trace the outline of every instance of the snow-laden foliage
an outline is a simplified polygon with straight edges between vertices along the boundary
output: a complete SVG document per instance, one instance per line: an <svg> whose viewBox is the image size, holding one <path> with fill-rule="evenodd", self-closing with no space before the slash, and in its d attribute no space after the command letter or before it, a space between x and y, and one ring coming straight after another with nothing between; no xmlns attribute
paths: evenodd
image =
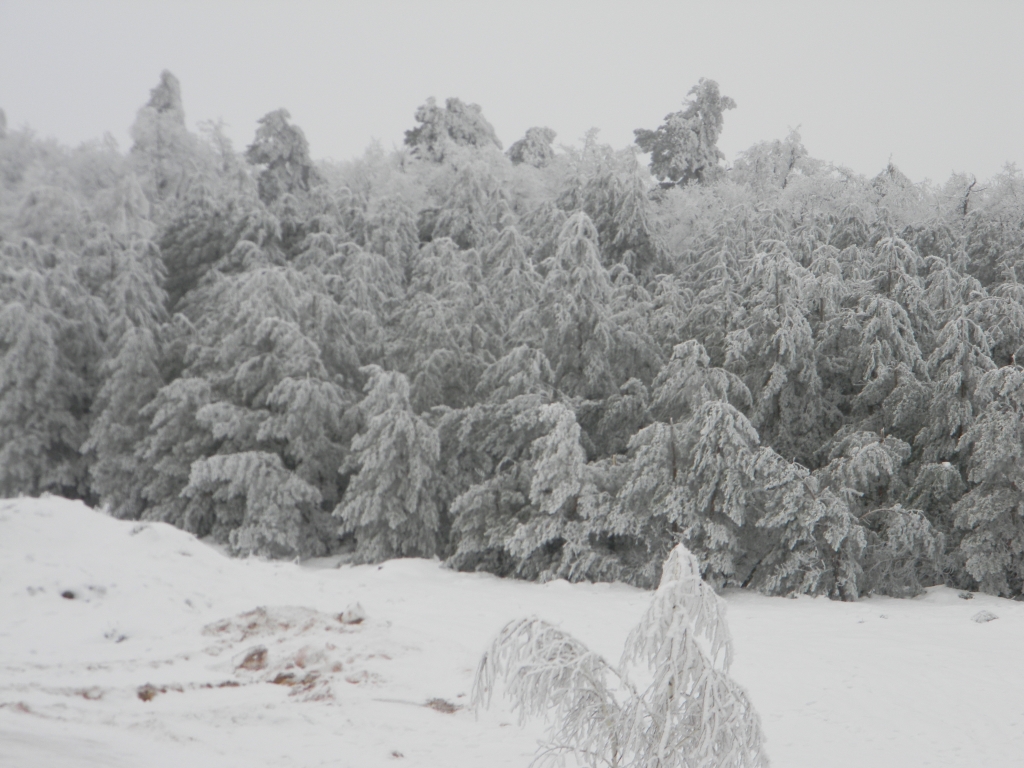
<svg viewBox="0 0 1024 768"><path fill-rule="evenodd" d="M580 429L573 412L558 403L540 408L540 420L550 426L550 431L533 442L534 466L530 489L530 501L543 513L554 514L560 511L564 505L577 497L581 488L581 482L586 456L580 444Z"/></svg>
<svg viewBox="0 0 1024 768"><path fill-rule="evenodd" d="M762 513L755 525L766 534L756 549L757 559L743 583L769 594L823 594L842 599L856 599L862 581L860 557L866 542L864 533L849 505L803 466L787 462L770 448L762 448L755 461L754 474L759 488Z"/></svg>
<svg viewBox="0 0 1024 768"><path fill-rule="evenodd" d="M181 493L198 507L207 507L214 527L229 531L228 539L232 550L238 554L257 554L280 557L313 556L324 554L327 548L322 539L328 516L317 509L321 498L317 489L286 469L277 454L257 452L245 452L216 456L195 461L192 465L188 484Z"/></svg>
<svg viewBox="0 0 1024 768"><path fill-rule="evenodd" d="M96 403L98 416L92 425L89 438L81 449L95 454L95 460L90 469L94 488L109 506L111 514L119 518L138 519L146 507L138 479L142 462L134 449L146 436L149 423L142 415L143 410L156 396L163 383L158 367L159 351L153 334L148 328L134 328L123 335L117 356L107 362L107 379L97 394Z"/></svg>
<svg viewBox="0 0 1024 768"><path fill-rule="evenodd" d="M551 145L557 134L552 129L545 127L532 127L526 130L525 136L511 145L506 153L513 164L525 163L538 168L548 165L555 157L555 152Z"/></svg>
<svg viewBox="0 0 1024 768"><path fill-rule="evenodd" d="M889 509L877 509L862 518L868 531L868 543L864 565L866 585L872 592L900 597L914 596L923 592L923 586L932 584L940 579L943 566L944 537L920 510L905 509L899 504Z"/></svg>
<svg viewBox="0 0 1024 768"><path fill-rule="evenodd" d="M280 109L269 113L260 118L254 142L246 149L246 158L250 163L263 167L258 177L259 196L265 202L271 202L288 193L309 191L312 186L321 180L309 156L308 144L301 129L288 123L290 115L286 109Z"/></svg>
<svg viewBox="0 0 1024 768"><path fill-rule="evenodd" d="M960 449L970 449L968 480L970 490L953 507L956 526L966 532L961 546L967 572L989 592L1007 595L1018 594L1024 586L1024 498L1021 491L1021 472L1024 467L1024 373L1018 367L1004 367L984 374L979 383L978 393L983 409L975 422L960 440Z"/></svg>
<svg viewBox="0 0 1024 768"><path fill-rule="evenodd" d="M730 97L722 96L715 81L702 78L691 90L684 110L667 115L663 124L656 130L639 129L635 131L637 145L645 152L651 152L651 169L658 179L683 184L695 180L701 182L713 180L723 155L716 145L724 123L723 111L735 108L736 104Z"/></svg>
<svg viewBox="0 0 1024 768"><path fill-rule="evenodd" d="M1010 377L1024 348L1024 179L1012 167L985 183L958 173L942 184L914 184L891 163L872 179L809 157L797 134L753 145L728 167L716 145L732 101L703 79L658 130L636 132L639 146L652 151L650 172L634 148L615 150L593 129L576 145L554 147L552 131L533 128L505 154L480 108L454 99L416 109L405 146L388 152L377 144L349 162L321 162L283 108L262 117L246 150L237 152L218 123L188 129L182 83L165 72L138 113L126 155L107 139L68 149L21 129L0 132L0 494L59 493L103 505L120 517L164 520L226 543L265 523L245 523L246 488L263 483L314 488L253 514L292 543L249 547L267 553L355 550L358 559L437 553L456 566L528 578L619 579L654 587L670 548L685 542L713 584L852 599L868 591L908 595L937 582L1017 596L1024 587L1013 476L1014 395L988 376ZM183 496L198 461L203 488Z"/></svg>
<svg viewBox="0 0 1024 768"><path fill-rule="evenodd" d="M522 719L541 716L549 722L549 731L534 764L559 764L568 753L589 765L697 768L768 766L759 719L744 690L727 676L733 653L722 600L700 578L700 565L681 544L673 549L664 565L661 582L646 613L629 635L619 666L613 666L564 631L540 619L520 619L505 626L482 657L477 670L473 695L474 706L487 707L496 691L502 690Z"/></svg>
<svg viewBox="0 0 1024 768"><path fill-rule="evenodd" d="M481 106L474 104L466 104L457 98L448 98L443 109L437 105L433 97L415 111L415 118L420 125L405 132L405 144L423 158L437 162L442 161L451 150L452 146L463 146L480 147L492 145L500 149L501 145L490 123L484 118Z"/></svg>
<svg viewBox="0 0 1024 768"><path fill-rule="evenodd" d="M750 408L752 404L750 392L740 378L724 369L709 367L710 360L703 346L696 339L674 346L671 358L662 368L653 384L652 416L663 422L682 422L691 417L703 403L712 400L728 402L742 410Z"/></svg>
<svg viewBox="0 0 1024 768"><path fill-rule="evenodd" d="M364 431L353 438L349 462L356 472L334 514L342 523L342 532L354 534L359 558L370 561L377 561L397 556L433 556L439 549L437 537L441 521L435 490L438 480L439 442L436 430L411 411L408 381L402 374L387 372L374 365L361 369L367 377L367 397L360 406L366 426Z"/></svg>
<svg viewBox="0 0 1024 768"><path fill-rule="evenodd" d="M83 262L78 255L51 247L43 248L26 241L20 248L9 245L0 246L0 495L51 492L90 500L86 464L80 452L90 427L91 405L99 382L102 347L109 317L102 300L90 294L78 274Z"/></svg>

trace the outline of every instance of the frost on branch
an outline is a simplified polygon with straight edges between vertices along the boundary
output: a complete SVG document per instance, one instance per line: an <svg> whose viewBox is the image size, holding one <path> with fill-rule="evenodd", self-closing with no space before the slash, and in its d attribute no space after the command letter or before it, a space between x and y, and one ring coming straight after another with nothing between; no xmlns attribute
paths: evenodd
<svg viewBox="0 0 1024 768"><path fill-rule="evenodd" d="M354 534L357 542L357 558L365 562L378 562L392 557L409 556L434 556L438 546L437 534L440 524L437 496L438 432L413 412L409 399L409 382L403 374L384 370L377 366L367 366L360 369L368 378L366 397L359 406L367 416L366 430L352 439L350 464L342 468L359 467L333 514L342 521L342 532Z"/></svg>
<svg viewBox="0 0 1024 768"><path fill-rule="evenodd" d="M478 666L473 695L474 707L488 706L499 681L504 684L506 694L519 714L521 724L530 716L550 716L554 723L548 745L537 758L541 761L570 752L584 758L598 759L609 765L623 765L620 758L624 712L611 684L619 675L603 658L587 649L582 643L556 627L533 617L511 622L503 628Z"/></svg>
<svg viewBox="0 0 1024 768"><path fill-rule="evenodd" d="M550 432L534 441L532 448L536 459L530 490L530 501L541 511L550 514L556 514L566 502L574 499L580 492L583 467L587 459L580 443L580 428L572 411L559 403L540 407L542 421L553 424Z"/></svg>
<svg viewBox="0 0 1024 768"><path fill-rule="evenodd" d="M672 551L663 568L662 581L647 612L629 636L618 670L566 633L539 619L523 619L506 625L481 660L474 683L474 706L487 706L500 682L521 720L533 715L545 715L551 723L547 741L534 762L550 762L570 753L585 765L655 768L754 768L768 765L758 717L744 691L726 675L732 657L731 640L725 623L724 604L700 577L700 564L681 544ZM650 683L642 690L631 682L631 671ZM642 663L647 669L633 669Z"/></svg>
<svg viewBox="0 0 1024 768"><path fill-rule="evenodd" d="M219 523L230 529L229 542L235 554L253 553L275 557L316 556L326 553L324 515L317 509L321 499L320 492L285 467L278 455L263 452L249 451L197 460L192 465L188 484L181 495L200 503L207 501L212 504Z"/></svg>

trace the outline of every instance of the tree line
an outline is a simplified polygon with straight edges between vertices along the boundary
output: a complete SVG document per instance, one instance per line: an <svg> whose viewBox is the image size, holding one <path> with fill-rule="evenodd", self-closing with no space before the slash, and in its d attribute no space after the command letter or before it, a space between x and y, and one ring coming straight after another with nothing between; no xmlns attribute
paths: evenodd
<svg viewBox="0 0 1024 768"><path fill-rule="evenodd" d="M233 553L292 558L344 552L363 562L403 556L439 556L456 568L531 579L614 580L655 587L666 555L680 542L694 553L708 582L778 594L911 595L936 582L1016 597L1024 587L1024 374L1016 359L1024 343L1024 288L1015 273L1024 256L1024 178L1013 165L986 183L958 174L940 184L912 184L892 163L871 179L809 156L797 133L753 145L728 166L716 143L732 100L703 79L657 129L637 129L635 147L615 151L591 132L578 145L556 147L550 128L533 127L506 151L478 105L427 100L399 149L373 147L349 162L314 162L302 131L282 108L260 119L252 144L239 153L216 123L187 130L179 82L166 71L137 116L127 154L108 139L70 149L0 123L0 495L55 493L103 506L119 518L164 521L227 544Z"/></svg>

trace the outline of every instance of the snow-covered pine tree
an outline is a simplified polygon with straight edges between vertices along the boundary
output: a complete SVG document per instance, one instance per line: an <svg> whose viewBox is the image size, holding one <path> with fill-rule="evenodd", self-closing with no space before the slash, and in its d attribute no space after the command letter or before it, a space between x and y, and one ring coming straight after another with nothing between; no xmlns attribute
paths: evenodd
<svg viewBox="0 0 1024 768"><path fill-rule="evenodd" d="M978 382L977 397L982 411L961 438L958 447L960 452L971 451L967 464L970 489L953 507L956 527L965 532L960 547L967 572L985 592L1006 596L1016 596L1024 592L1024 475L1024 372L1015 365L986 372Z"/></svg>
<svg viewBox="0 0 1024 768"><path fill-rule="evenodd" d="M871 291L898 302L906 311L918 343L925 351L932 348L936 321L925 295L925 280L919 273L924 268L924 262L920 255L902 238L890 235L896 223L891 221L892 213L883 207L875 224L877 241L874 248L874 253L866 259L865 267Z"/></svg>
<svg viewBox="0 0 1024 768"><path fill-rule="evenodd" d="M226 534L231 551L235 554L256 554L273 557L306 557L327 554L325 541L329 539L327 520L317 512L321 497L317 489L286 468L277 454L253 451L213 456L195 461L191 466L188 485L182 490L182 496L200 505L206 500L215 533L218 529Z"/></svg>
<svg viewBox="0 0 1024 768"><path fill-rule="evenodd" d="M469 163L458 171L451 180L451 188L447 191L432 232L432 239L451 238L460 249L483 248L497 236L497 200L501 195L501 186L484 163Z"/></svg>
<svg viewBox="0 0 1024 768"><path fill-rule="evenodd" d="M159 369L160 354L153 332L147 327L134 327L122 334L116 357L106 362L106 380L97 394L95 409L98 415L91 426L88 440L82 445L82 451L91 453L94 457L90 470L93 486L102 503L108 505L111 514L118 518L139 519L146 505L142 492L142 462L135 449L145 437L150 421L143 416L143 410L155 397L163 382Z"/></svg>
<svg viewBox="0 0 1024 768"><path fill-rule="evenodd" d="M20 247L6 244L0 250L0 495L59 493L68 497L91 499L87 463L79 450L88 435L91 403L99 384L99 368L103 360L102 345L108 322L106 309L100 300L88 293L76 274L81 261L76 254L24 241Z"/></svg>
<svg viewBox="0 0 1024 768"><path fill-rule="evenodd" d="M786 189L791 176L800 173L802 166L814 163L808 159L808 153L803 144L798 130L792 129L784 140L765 141L757 143L741 153L730 171L729 176L737 182L748 185L763 197L769 198Z"/></svg>
<svg viewBox="0 0 1024 768"><path fill-rule="evenodd" d="M262 166L257 180L260 199L269 204L286 194L299 194L307 192L322 180L309 155L309 146L302 129L289 123L290 113L285 109L279 109L268 113L258 120L259 124L253 143L246 149L245 158L253 165Z"/></svg>
<svg viewBox="0 0 1024 768"><path fill-rule="evenodd" d="M568 503L574 503L581 488L583 467L586 462L586 456L580 443L580 428L572 411L561 403L554 403L540 408L540 419L551 428L548 433L534 441L532 449L534 454L533 475L530 488L530 501L541 513L556 514Z"/></svg>
<svg viewBox="0 0 1024 768"><path fill-rule="evenodd" d="M693 302L693 291L691 286L678 275L670 274L662 274L654 277L648 286L652 297L652 304L648 318L648 325L652 338L662 351L663 355L668 356L676 344L682 342L688 338L685 328Z"/></svg>
<svg viewBox="0 0 1024 768"><path fill-rule="evenodd" d="M546 127L532 127L527 129L524 138L513 143L506 152L513 165L526 164L535 168L541 168L550 164L555 157L555 153L551 145L557 134L554 130Z"/></svg>
<svg viewBox="0 0 1024 768"><path fill-rule="evenodd" d="M162 227L158 242L161 254L166 266L166 279L163 286L169 295L168 307L177 311L180 300L198 285L202 277L216 265L223 265L240 241L247 241L261 247L270 245L281 238L281 223L251 194L235 194L215 196L200 187L183 200L177 213Z"/></svg>
<svg viewBox="0 0 1024 768"><path fill-rule="evenodd" d="M984 373L994 369L995 365L989 356L992 341L985 330L974 322L962 310L944 325L938 336L936 346L926 365L933 384L927 422L915 439L915 445L919 446L925 459L931 461L948 460L958 456L958 442L974 421L974 391Z"/></svg>
<svg viewBox="0 0 1024 768"><path fill-rule="evenodd" d="M711 398L698 406L691 419L680 425L656 423L639 431L630 441L628 469L608 525L613 532L643 540L650 548L650 565L655 568L672 544L682 541L700 560L705 578L717 585L742 582L738 567L748 548L744 538L753 534L756 510L754 464L760 449L757 433L746 417L729 403Z"/></svg>
<svg viewBox="0 0 1024 768"><path fill-rule="evenodd" d="M648 610L627 639L622 659L616 668L558 627L536 618L513 621L504 627L479 662L474 684L473 702L476 707L487 707L500 686L523 720L535 714L550 721L547 743L542 745L534 764L560 764L568 754L585 764L624 768L758 768L769 765L759 719L744 690L728 676L733 653L722 600L701 580L699 562L680 544L670 554L662 569L662 579ZM649 684L642 690L635 681L638 664Z"/></svg>
<svg viewBox="0 0 1024 768"><path fill-rule="evenodd" d="M1018 358L1024 362L1024 285L1008 282L993 287L991 297L979 298L966 306L967 317L988 331L992 343L990 355L996 366L1000 367L1013 364Z"/></svg>
<svg viewBox="0 0 1024 768"><path fill-rule="evenodd" d="M876 509L860 518L866 530L867 542L864 557L864 589L874 593L900 597L911 597L922 593L925 587L944 582L945 536L933 526L926 514L918 509L907 509L897 504L889 508Z"/></svg>
<svg viewBox="0 0 1024 768"><path fill-rule="evenodd" d="M532 444L551 428L540 419L540 409L546 404L547 396L527 394L477 405L447 414L441 423L442 447L446 460L443 468L446 484L454 495L450 508L453 538L457 548L447 562L459 570L486 570L502 575L526 575L531 565L515 559L509 552L509 544L518 526L536 513L529 500L531 483L530 456Z"/></svg>
<svg viewBox="0 0 1024 768"><path fill-rule="evenodd" d="M660 347L651 333L650 316L654 306L653 298L639 279L622 264L616 264L609 273L612 289L609 323L612 341L609 361L614 381L621 384L633 377L649 384L654 379L664 362Z"/></svg>
<svg viewBox="0 0 1024 768"><path fill-rule="evenodd" d="M141 495L145 502L142 519L157 520L175 525L199 536L209 535L214 530L214 520L191 507L181 492L188 484L192 462L214 453L216 443L211 431L197 420L197 412L211 401L210 384L201 378L186 377L176 379L164 386L139 414L149 422L145 437L136 446L135 453L139 474L135 481L141 488Z"/></svg>
<svg viewBox="0 0 1024 768"><path fill-rule="evenodd" d="M819 478L836 492L849 499L858 516L878 507L883 506L899 498L904 489L906 474L905 466L911 457L911 447L900 439L890 436L883 437L874 432L852 431L838 438L829 456L829 463L817 471Z"/></svg>
<svg viewBox="0 0 1024 768"><path fill-rule="evenodd" d="M631 378L619 388L619 392L601 401L585 401L577 408L577 418L589 441L592 456L603 457L626 454L631 437L650 421L648 414L650 399L649 389L638 378Z"/></svg>
<svg viewBox="0 0 1024 768"><path fill-rule="evenodd" d="M954 517L952 513L953 506L966 492L967 486L958 469L949 462L932 463L923 463L918 467L912 486L904 497L903 504L909 508L923 510L935 529L945 535L948 543L954 531Z"/></svg>
<svg viewBox="0 0 1024 768"><path fill-rule="evenodd" d="M769 448L762 448L755 461L753 472L757 485L758 518L755 527L765 532L760 536L747 536L748 550L743 584L768 594L826 594L832 598L854 600L860 595L861 573L860 559L866 542L864 531L844 500L803 466L787 461Z"/></svg>
<svg viewBox="0 0 1024 768"><path fill-rule="evenodd" d="M133 141L129 159L150 201L173 205L199 169L213 164L212 153L199 142L198 138L188 132L182 102L180 81L166 69L161 74L160 82L151 90L149 101L139 110L130 131ZM157 206L154 210L154 219L164 213L165 207Z"/></svg>
<svg viewBox="0 0 1024 768"><path fill-rule="evenodd" d="M654 381L651 408L651 416L663 422L682 423L690 419L703 403L713 399L728 402L740 409L749 409L752 404L750 392L739 377L721 368L710 367L710 360L703 346L695 339L674 346L671 358L661 369Z"/></svg>
<svg viewBox="0 0 1024 768"><path fill-rule="evenodd" d="M415 111L415 118L419 125L405 132L405 145L411 147L414 155L433 162L440 162L454 153L456 147L462 146L478 149L493 146L500 150L502 146L491 125L483 115L481 106L474 104L467 104L456 98L447 98L443 109L437 105L435 99L431 97Z"/></svg>
<svg viewBox="0 0 1024 768"><path fill-rule="evenodd" d="M549 395L554 389L552 382L554 375L549 362L543 352L526 345L513 347L509 352L486 368L476 388L476 395L485 396L489 402L502 402L522 395L541 394Z"/></svg>
<svg viewBox="0 0 1024 768"><path fill-rule="evenodd" d="M853 516L856 536L864 548L862 561L864 576L856 582L860 592L870 591L897 596L909 596L920 593L922 588L943 581L940 573L944 565L944 535L920 509L906 508L898 500L906 497L911 449L908 444L892 436L881 437L873 432L850 432L837 441L827 465L816 472L815 479L843 499ZM922 499L920 487L917 498Z"/></svg>
<svg viewBox="0 0 1024 768"><path fill-rule="evenodd" d="M544 351L554 367L556 386L570 395L601 397L616 390L609 360L612 353L612 329L608 320L608 307L611 297L611 284L600 260L597 231L586 213L576 212L565 222L559 235L556 253L547 263L547 275L543 286L540 314L545 330Z"/></svg>
<svg viewBox="0 0 1024 768"><path fill-rule="evenodd" d="M499 327L508 332L523 312L534 310L539 297L542 279L527 254L528 244L515 227L504 228L488 252L485 261L485 281L498 313Z"/></svg>
<svg viewBox="0 0 1024 768"><path fill-rule="evenodd" d="M587 463L586 437L567 403L549 403L544 395L523 395L446 414L441 426L443 455L454 456L444 464L446 485L454 489L451 506L453 541L458 547L448 562L458 569L482 569L505 575L545 580L553 578L608 580L632 579L634 563L627 564L621 555L635 548L635 540L617 540L607 526L609 509L627 464L608 460Z"/></svg>
<svg viewBox="0 0 1024 768"><path fill-rule="evenodd" d="M441 512L438 502L439 439L436 430L413 412L410 402L408 381L402 373L385 371L377 366L366 366L360 370L367 377L366 398L358 405L364 415L366 430L352 440L348 465L357 469L333 515L342 520L341 532L355 535L357 556L363 561L374 562L401 556L433 556L440 551Z"/></svg>
<svg viewBox="0 0 1024 768"><path fill-rule="evenodd" d="M96 494L115 516L137 520L146 506L141 494L141 466L134 450L144 437L150 422L141 415L142 410L155 396L164 381L161 371L161 332L168 319L165 307L167 295L160 286L165 271L157 246L150 241L134 235L129 241L102 231L85 248L85 261L89 263L88 271L108 309L107 347L102 370L103 381L91 410L94 415L88 439L80 449L90 461L90 473Z"/></svg>
<svg viewBox="0 0 1024 768"><path fill-rule="evenodd" d="M580 529L587 526L580 518L580 504L587 480L586 453L581 444L581 431L574 412L563 403L541 405L536 414L523 414L527 418L538 418L546 432L533 440L530 451L529 517L520 523L506 542L506 548L511 556L531 570L535 570L541 579L565 577L572 566L572 552L565 551L566 540L575 539L578 547L586 548L586 536Z"/></svg>
<svg viewBox="0 0 1024 768"><path fill-rule="evenodd" d="M394 273L399 277L403 285L407 285L411 280L415 255L419 246L419 240L415 212L400 196L386 196L378 201L367 222L369 246L372 251L384 257Z"/></svg>
<svg viewBox="0 0 1024 768"><path fill-rule="evenodd" d="M858 312L847 320L848 326L859 328L859 341L851 352L854 369L851 373L860 390L852 399L853 412L859 420L859 429L868 431L897 430L897 434L906 434L907 421L912 428L917 421L906 414L898 422L891 417L896 415L894 405L900 401L903 392L899 391L902 379L904 388L915 374L926 381L924 364L909 317L903 307L895 301L884 296L870 295L861 300Z"/></svg>
<svg viewBox="0 0 1024 768"><path fill-rule="evenodd" d="M826 437L829 417L822 395L822 384L817 371L812 330L805 314L806 292L814 282L810 273L799 264L783 242L767 243L769 249L756 254L750 266L748 303L750 307L744 330L749 337L744 364L727 362L727 366L745 376L754 398L754 408L751 419L762 440L788 459L810 465L814 454Z"/></svg>
<svg viewBox="0 0 1024 768"><path fill-rule="evenodd" d="M398 298L401 294L401 278L392 268L386 258L377 253L350 246L347 250L331 261L328 272L325 276L329 289L339 303L347 325L354 338L354 344L360 360L365 363L381 362L387 353L388 337L386 327Z"/></svg>
<svg viewBox="0 0 1024 768"><path fill-rule="evenodd" d="M50 461L49 453L62 429L74 428L74 421L66 407L55 409L52 394L59 392L59 354L52 329L44 318L52 314L47 307L9 299L0 311L0 496L8 497L23 494L36 495L46 488Z"/></svg>
<svg viewBox="0 0 1024 768"><path fill-rule="evenodd" d="M682 339L693 338L701 342L716 365L723 365L732 355L731 335L740 330L747 314L741 293L742 271L732 243L726 243L723 247L703 256L693 268L693 291L697 294L692 300L686 321L686 331Z"/></svg>

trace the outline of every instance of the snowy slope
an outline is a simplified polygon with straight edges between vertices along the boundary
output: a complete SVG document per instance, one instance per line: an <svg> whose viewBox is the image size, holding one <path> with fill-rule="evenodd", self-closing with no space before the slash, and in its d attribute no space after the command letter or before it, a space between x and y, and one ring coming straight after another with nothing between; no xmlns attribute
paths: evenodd
<svg viewBox="0 0 1024 768"><path fill-rule="evenodd" d="M626 634L647 606L651 594L620 585L529 584L449 571L432 561L398 560L383 565L334 568L329 560L307 565L230 559L186 533L162 524L119 522L71 501L50 499L0 501L0 766L63 768L67 766L225 766L527 766L542 728L538 722L522 727L499 706L477 717L466 708L475 664L497 630L510 619L533 614L554 621L615 662ZM731 673L748 691L761 716L775 767L946 766L1019 767L1024 757L1024 604L979 595L965 601L948 589L936 588L915 600L870 599L854 604L731 593L726 596L738 657ZM344 624L337 616L358 602L366 620ZM970 620L984 609L999 617L984 624Z"/></svg>

